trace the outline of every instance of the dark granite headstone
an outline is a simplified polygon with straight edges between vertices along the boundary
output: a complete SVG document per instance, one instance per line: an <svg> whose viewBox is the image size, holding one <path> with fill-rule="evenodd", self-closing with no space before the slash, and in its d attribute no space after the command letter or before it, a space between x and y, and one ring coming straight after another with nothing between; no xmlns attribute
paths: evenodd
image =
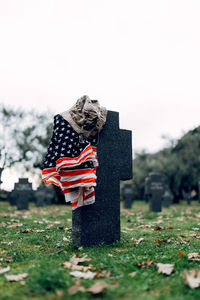
<svg viewBox="0 0 200 300"><path fill-rule="evenodd" d="M35 205L38 207L44 206L45 204L45 197L46 199L45 194L45 190L44 188L40 186L35 192L35 196L36 200Z"/></svg>
<svg viewBox="0 0 200 300"><path fill-rule="evenodd" d="M131 131L119 129L119 113L112 111L108 111L107 120L105 125L99 136L99 141L97 149L99 164L97 171L97 186L95 190L95 202L94 204L78 208L72 212L72 239L75 246L90 246L102 244L110 244L116 241L120 240L120 180L127 180L132 178L132 152Z"/></svg>
<svg viewBox="0 0 200 300"><path fill-rule="evenodd" d="M17 209L20 210L27 210L29 207L29 200L31 199L32 195L32 185L28 180L28 178L19 178L19 182L17 183L15 183L14 189L16 193L16 201Z"/></svg>
<svg viewBox="0 0 200 300"><path fill-rule="evenodd" d="M11 206L15 206L17 202L18 192L17 194L16 190L14 190L10 192L9 191L7 199L9 202Z"/></svg>
<svg viewBox="0 0 200 300"><path fill-rule="evenodd" d="M162 198L164 191L164 182L161 174L152 172L152 173L149 174L149 181L150 188L149 203L150 211L155 212L161 212L162 210Z"/></svg>
<svg viewBox="0 0 200 300"><path fill-rule="evenodd" d="M46 186L45 183L42 182L41 184L35 192L36 203L35 201L36 206L38 206L51 205L54 197L54 193L50 186Z"/></svg>
<svg viewBox="0 0 200 300"><path fill-rule="evenodd" d="M124 202L124 208L129 209L131 208L133 203L134 197L133 188L131 184L125 184L122 189L122 198Z"/></svg>
<svg viewBox="0 0 200 300"><path fill-rule="evenodd" d="M145 178L144 193L144 197L146 202L149 202L150 190L150 178L148 176Z"/></svg>
<svg viewBox="0 0 200 300"><path fill-rule="evenodd" d="M173 199L174 197L172 193L169 188L165 188L165 189L162 199L162 206L166 208L167 208L173 203Z"/></svg>

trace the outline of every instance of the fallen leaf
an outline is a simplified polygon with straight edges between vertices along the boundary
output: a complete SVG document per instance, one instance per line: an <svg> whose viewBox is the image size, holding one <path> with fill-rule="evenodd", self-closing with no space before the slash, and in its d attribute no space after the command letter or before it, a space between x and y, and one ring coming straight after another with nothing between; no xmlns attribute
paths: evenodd
<svg viewBox="0 0 200 300"><path fill-rule="evenodd" d="M157 263L158 271L158 273L167 274L165 275L170 275L172 272L174 268L174 264L167 264Z"/></svg>
<svg viewBox="0 0 200 300"><path fill-rule="evenodd" d="M67 262L64 262L60 265L67 269L77 270L85 272L89 270L93 270L94 269L92 265L87 266L79 265L75 265L70 262L66 261Z"/></svg>
<svg viewBox="0 0 200 300"><path fill-rule="evenodd" d="M7 228L12 229L13 228L17 228L23 226L23 224L21 223L17 223L19 224L12 224L8 226L7 227Z"/></svg>
<svg viewBox="0 0 200 300"><path fill-rule="evenodd" d="M22 233L29 233L33 231L31 227L30 229L28 228L21 230Z"/></svg>
<svg viewBox="0 0 200 300"><path fill-rule="evenodd" d="M167 239L161 239L163 240L159 239L154 240L159 243L165 242L169 242L169 240Z"/></svg>
<svg viewBox="0 0 200 300"><path fill-rule="evenodd" d="M200 261L200 253L189 253L188 255L188 259L191 260L196 261Z"/></svg>
<svg viewBox="0 0 200 300"><path fill-rule="evenodd" d="M105 289L106 287L107 289L107 284L103 281L99 281L97 282L91 286L91 287L87 289L87 292L89 292L95 295L102 293Z"/></svg>
<svg viewBox="0 0 200 300"><path fill-rule="evenodd" d="M10 267L9 266L5 268L1 268L0 270L0 274L2 274L6 272L10 271Z"/></svg>
<svg viewBox="0 0 200 300"><path fill-rule="evenodd" d="M158 230L162 230L164 228L160 226L154 226L154 231Z"/></svg>
<svg viewBox="0 0 200 300"><path fill-rule="evenodd" d="M73 228L69 228L67 227L63 229L66 231L70 231L71 233L72 229Z"/></svg>
<svg viewBox="0 0 200 300"><path fill-rule="evenodd" d="M0 258L0 262L4 262L4 261L8 263L13 262L13 260L12 256L8 256L5 258Z"/></svg>
<svg viewBox="0 0 200 300"><path fill-rule="evenodd" d="M46 229L49 229L53 227L54 225L55 224L50 224L46 226Z"/></svg>
<svg viewBox="0 0 200 300"><path fill-rule="evenodd" d="M179 256L188 256L183 252L179 251L178 254L179 252Z"/></svg>
<svg viewBox="0 0 200 300"><path fill-rule="evenodd" d="M77 278L82 278L91 280L92 279L96 276L96 273L89 271L85 272L77 271L72 271L74 272L70 272L70 276L71 275Z"/></svg>
<svg viewBox="0 0 200 300"><path fill-rule="evenodd" d="M111 284L115 286L118 286L119 284L119 282L117 281L113 281Z"/></svg>
<svg viewBox="0 0 200 300"><path fill-rule="evenodd" d="M153 264L155 262L149 258L148 259L146 262L143 262L136 264L140 267L147 267Z"/></svg>
<svg viewBox="0 0 200 300"><path fill-rule="evenodd" d="M133 241L137 244L142 243L140 242L144 241L144 238L140 238L138 239L132 238L131 241Z"/></svg>
<svg viewBox="0 0 200 300"><path fill-rule="evenodd" d="M135 277L136 276L136 272L132 272L128 274L130 277Z"/></svg>
<svg viewBox="0 0 200 300"><path fill-rule="evenodd" d="M99 278L109 278L111 274L110 271L108 271L104 270L100 272L96 272L96 277Z"/></svg>
<svg viewBox="0 0 200 300"><path fill-rule="evenodd" d="M196 288L200 286L200 268L197 272L195 269L193 269L188 272L186 269L183 274L183 275L186 280L186 281L191 288Z"/></svg>
<svg viewBox="0 0 200 300"><path fill-rule="evenodd" d="M194 234L192 236L198 239L200 239L200 235Z"/></svg>
<svg viewBox="0 0 200 300"><path fill-rule="evenodd" d="M159 220L157 221L153 222L156 224L164 223L163 222L163 220Z"/></svg>
<svg viewBox="0 0 200 300"><path fill-rule="evenodd" d="M20 281L26 278L28 275L27 273L21 273L23 274L13 275L5 275L6 279L9 281Z"/></svg>
<svg viewBox="0 0 200 300"><path fill-rule="evenodd" d="M79 278L75 283L75 284L71 286L68 290L68 294L71 295L73 295L80 291L83 292L87 291L86 290L85 287L81 286L81 282Z"/></svg>
<svg viewBox="0 0 200 300"><path fill-rule="evenodd" d="M87 255L84 256L80 258L78 255L74 255L70 260L71 263L77 265L80 263L88 261L92 260L90 259L92 258L88 258Z"/></svg>
<svg viewBox="0 0 200 300"><path fill-rule="evenodd" d="M166 229L173 229L175 227L171 226L167 226Z"/></svg>

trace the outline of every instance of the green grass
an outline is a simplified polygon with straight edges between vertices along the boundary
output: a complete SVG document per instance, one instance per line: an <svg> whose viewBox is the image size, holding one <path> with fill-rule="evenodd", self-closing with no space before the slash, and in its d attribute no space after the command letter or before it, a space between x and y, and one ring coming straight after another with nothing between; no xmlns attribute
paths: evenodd
<svg viewBox="0 0 200 300"><path fill-rule="evenodd" d="M133 208L127 212L122 207L121 214L121 241L109 246L103 245L96 247L78 249L74 248L71 241L71 231L66 231L65 227L71 228L71 207L66 205L37 208L32 204L29 211L19 211L5 203L0 202L0 258L4 258L0 263L0 269L10 266L10 271L0 275L0 300L20 300L31 299L38 300L71 299L78 300L89 299L130 300L134 299L141 300L152 300L156 299L163 300L185 300L200 299L200 288L192 289L187 285L182 275L185 269L200 268L200 262L188 260L187 256L180 256L179 251L186 254L200 251L200 240L193 235L200 234L200 205L196 202L189 207L183 203L175 205L168 209L164 209L162 213L150 213L147 204L139 201L134 203ZM102 295L94 296L86 292L82 292L69 296L67 291L69 287L75 283L76 279L70 275L70 269L65 269L60 265L65 261L69 261L73 254L79 254L80 257L86 254L91 258L91 264L95 267L97 272L104 270L111 271L110 278L87 280L82 279L81 284L87 288L96 282L101 280L105 281L108 286ZM158 273L156 263L174 263L174 272L169 276ZM18 274L20 273L28 273L28 277L22 282L8 282L5 277L6 274ZM155 262L148 267L139 267L138 263L145 262L149 258ZM138 239L142 237L144 241L138 244L131 240L133 238ZM21 227L12 228L12 224L22 223ZM154 230L154 226L161 226L162 230ZM135 278L128 275L132 272L136 272ZM63 241L63 237L67 237L70 242ZM33 229L29 232L22 233L26 229ZM58 291L62 290L62 295L58 297ZM46 230L38 233L34 230ZM174 226L167 230L168 226Z"/></svg>

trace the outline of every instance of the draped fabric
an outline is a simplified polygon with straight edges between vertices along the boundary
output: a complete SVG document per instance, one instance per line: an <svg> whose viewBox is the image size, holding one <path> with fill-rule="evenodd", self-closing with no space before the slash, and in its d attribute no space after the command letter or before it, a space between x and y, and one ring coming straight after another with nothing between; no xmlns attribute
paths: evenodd
<svg viewBox="0 0 200 300"><path fill-rule="evenodd" d="M65 196L66 202L70 201L72 204L72 209L85 205L91 204L95 202L95 188L97 179L96 175L96 171L98 164L96 144L97 146L98 135L87 137L81 133L77 133L67 120L63 118L64 117L59 114L54 117L54 126L52 135L44 162L42 173L42 178L46 184L54 184L60 187Z"/></svg>

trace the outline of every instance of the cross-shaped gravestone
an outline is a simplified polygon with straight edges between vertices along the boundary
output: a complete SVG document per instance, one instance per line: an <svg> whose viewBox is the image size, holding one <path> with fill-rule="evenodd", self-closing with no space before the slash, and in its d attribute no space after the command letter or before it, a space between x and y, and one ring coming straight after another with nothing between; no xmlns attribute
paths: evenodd
<svg viewBox="0 0 200 300"><path fill-rule="evenodd" d="M32 185L28 180L28 178L19 178L19 182L17 183L15 183L15 189L17 199L16 203L17 205L17 209L20 210L28 209L29 205L29 200L31 199L33 191L32 190Z"/></svg>
<svg viewBox="0 0 200 300"><path fill-rule="evenodd" d="M134 197L133 188L131 184L125 184L122 189L122 198L124 202L124 208L129 209L131 208L133 203Z"/></svg>
<svg viewBox="0 0 200 300"><path fill-rule="evenodd" d="M119 113L112 111L108 111L106 123L99 136L99 142L97 146L97 153L99 162L99 166L97 170L97 186L95 190L95 202L94 204L78 208L72 212L72 239L75 246L89 246L98 245L102 243L106 244L110 244L116 241L120 240L120 180L127 180L132 178L132 132L128 130L123 130L119 129Z"/></svg>
<svg viewBox="0 0 200 300"><path fill-rule="evenodd" d="M173 202L173 198L174 198L172 193L170 189L167 187L165 187L165 189L162 199L162 206L166 208L168 208Z"/></svg>
<svg viewBox="0 0 200 300"><path fill-rule="evenodd" d="M149 174L149 185L150 192L149 199L150 211L155 212L161 212L162 210L162 198L164 190L164 184L163 179L161 174L152 172L152 173Z"/></svg>
<svg viewBox="0 0 200 300"><path fill-rule="evenodd" d="M45 192L46 191L43 185L41 186L39 186L37 190L35 192L35 196L36 200L35 205L38 207L44 206L45 204L46 195Z"/></svg>
<svg viewBox="0 0 200 300"><path fill-rule="evenodd" d="M43 206L46 205L51 205L54 197L54 193L51 186L50 187L45 185L46 184L42 182L41 184L35 192L36 203L35 201L35 203L37 207Z"/></svg>

